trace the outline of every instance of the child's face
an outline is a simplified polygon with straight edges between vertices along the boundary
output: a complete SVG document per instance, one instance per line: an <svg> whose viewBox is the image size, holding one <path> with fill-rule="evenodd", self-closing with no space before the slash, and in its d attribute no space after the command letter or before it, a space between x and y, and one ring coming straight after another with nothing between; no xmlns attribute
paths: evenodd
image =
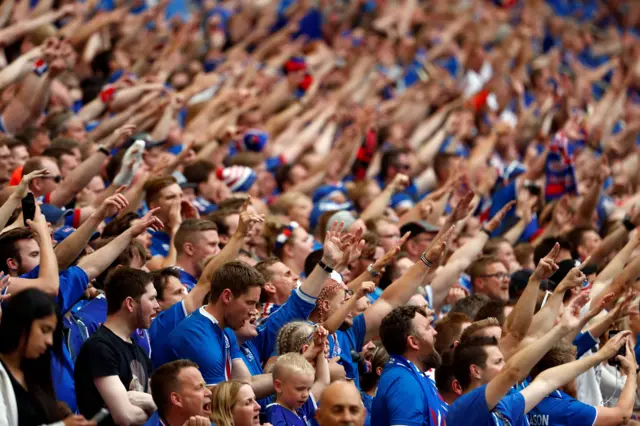
<svg viewBox="0 0 640 426"><path fill-rule="evenodd" d="M280 380L280 385L281 393L279 397L284 405L291 409L296 410L302 407L306 402L309 397L309 393L314 381L314 377L311 375L295 373L283 380Z"/></svg>

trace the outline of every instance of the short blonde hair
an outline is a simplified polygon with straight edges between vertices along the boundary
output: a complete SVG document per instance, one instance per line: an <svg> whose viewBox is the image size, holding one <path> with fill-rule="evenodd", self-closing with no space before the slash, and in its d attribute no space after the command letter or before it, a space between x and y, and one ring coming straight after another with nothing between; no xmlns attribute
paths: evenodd
<svg viewBox="0 0 640 426"><path fill-rule="evenodd" d="M211 398L211 406L210 421L219 426L234 426L233 415L233 408L237 402L238 394L242 386L249 385L248 383L239 381L225 381L227 382L222 382L211 388L212 393Z"/></svg>
<svg viewBox="0 0 640 426"><path fill-rule="evenodd" d="M301 374L315 376L315 368L305 359L303 355L293 352L291 352L286 354L279 356L275 363L272 373L274 380L282 380L292 374Z"/></svg>

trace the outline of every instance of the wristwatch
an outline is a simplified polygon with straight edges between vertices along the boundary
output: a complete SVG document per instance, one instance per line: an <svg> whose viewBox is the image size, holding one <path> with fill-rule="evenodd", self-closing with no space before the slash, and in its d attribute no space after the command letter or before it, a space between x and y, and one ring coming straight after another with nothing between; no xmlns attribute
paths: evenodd
<svg viewBox="0 0 640 426"><path fill-rule="evenodd" d="M367 267L367 272L375 278L376 278L380 276L380 272L375 271L373 268L373 264L369 264Z"/></svg>

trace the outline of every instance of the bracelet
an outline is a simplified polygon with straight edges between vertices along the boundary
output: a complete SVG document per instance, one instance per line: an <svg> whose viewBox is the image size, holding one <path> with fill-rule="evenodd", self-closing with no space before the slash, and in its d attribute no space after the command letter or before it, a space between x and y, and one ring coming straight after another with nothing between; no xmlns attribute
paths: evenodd
<svg viewBox="0 0 640 426"><path fill-rule="evenodd" d="M326 272L328 273L332 273L334 270L333 268L329 266L321 260L318 262L318 266Z"/></svg>
<svg viewBox="0 0 640 426"><path fill-rule="evenodd" d="M110 151L103 145L99 145L98 147L98 151L106 155L107 157L110 156Z"/></svg>
<svg viewBox="0 0 640 426"><path fill-rule="evenodd" d="M33 71L36 75L40 77L48 71L48 64L41 58L36 61L33 66Z"/></svg>
<svg viewBox="0 0 640 426"><path fill-rule="evenodd" d="M629 217L630 216L625 216L622 222L625 228L630 232L634 230L636 226L631 221Z"/></svg>
<svg viewBox="0 0 640 426"><path fill-rule="evenodd" d="M369 264L367 268L367 272L375 278L376 278L380 276L380 272L375 271L373 268L373 264Z"/></svg>
<svg viewBox="0 0 640 426"><path fill-rule="evenodd" d="M422 253L420 257L421 261L428 267L430 268L433 266L432 262L428 259L426 258L426 254L424 253Z"/></svg>
<svg viewBox="0 0 640 426"><path fill-rule="evenodd" d="M490 239L491 237L491 232L486 229L487 228L482 227L481 230L481 232L484 232Z"/></svg>

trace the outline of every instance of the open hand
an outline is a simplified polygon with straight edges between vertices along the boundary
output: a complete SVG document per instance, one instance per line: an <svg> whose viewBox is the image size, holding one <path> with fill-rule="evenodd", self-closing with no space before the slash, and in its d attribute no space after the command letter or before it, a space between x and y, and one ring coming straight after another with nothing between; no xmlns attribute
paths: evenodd
<svg viewBox="0 0 640 426"><path fill-rule="evenodd" d="M205 417L201 416L192 416L182 425L185 426L210 426L211 423L209 419Z"/></svg>
<svg viewBox="0 0 640 426"><path fill-rule="evenodd" d="M454 210L447 220L451 223L455 223L467 217L470 212L472 208L471 203L475 195L472 191L468 191L460 200L456 206Z"/></svg>
<svg viewBox="0 0 640 426"><path fill-rule="evenodd" d="M30 183L36 178L45 178L51 176L50 172L46 169L39 169L41 170L36 170L28 174L23 176L22 179L16 188L14 194L20 199L24 198L27 194L29 189Z"/></svg>

